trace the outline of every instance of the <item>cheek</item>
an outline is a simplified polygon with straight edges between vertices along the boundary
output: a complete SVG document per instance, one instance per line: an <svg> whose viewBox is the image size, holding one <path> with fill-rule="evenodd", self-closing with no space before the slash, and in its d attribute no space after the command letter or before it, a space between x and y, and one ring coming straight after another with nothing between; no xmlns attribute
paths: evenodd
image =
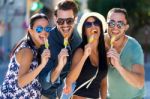
<svg viewBox="0 0 150 99"><path fill-rule="evenodd" d="M49 34L50 33L45 33L45 37L48 38Z"/></svg>

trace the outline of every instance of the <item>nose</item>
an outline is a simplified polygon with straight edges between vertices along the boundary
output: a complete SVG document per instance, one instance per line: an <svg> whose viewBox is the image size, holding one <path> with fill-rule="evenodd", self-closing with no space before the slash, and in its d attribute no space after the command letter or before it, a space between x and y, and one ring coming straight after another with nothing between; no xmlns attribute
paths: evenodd
<svg viewBox="0 0 150 99"><path fill-rule="evenodd" d="M116 23L113 28L116 29L118 29L118 27Z"/></svg>
<svg viewBox="0 0 150 99"><path fill-rule="evenodd" d="M95 27L95 25L92 21L92 27Z"/></svg>

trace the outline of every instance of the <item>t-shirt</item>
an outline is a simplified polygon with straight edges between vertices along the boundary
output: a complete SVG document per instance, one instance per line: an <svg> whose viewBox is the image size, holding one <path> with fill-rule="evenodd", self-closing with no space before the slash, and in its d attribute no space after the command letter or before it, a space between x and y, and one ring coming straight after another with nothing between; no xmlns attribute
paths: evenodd
<svg viewBox="0 0 150 99"><path fill-rule="evenodd" d="M109 99L141 99L142 96L143 98L144 92L144 88L140 89L134 87L127 83L117 70L113 67L110 66L109 70L108 71L108 93L109 93L108 95ZM121 52L120 54L121 62L122 66L129 70L133 69L132 68L132 65L135 64L142 64L140 65L144 66L144 58L143 51L139 43L133 38L129 36L127 36L128 38L128 40Z"/></svg>

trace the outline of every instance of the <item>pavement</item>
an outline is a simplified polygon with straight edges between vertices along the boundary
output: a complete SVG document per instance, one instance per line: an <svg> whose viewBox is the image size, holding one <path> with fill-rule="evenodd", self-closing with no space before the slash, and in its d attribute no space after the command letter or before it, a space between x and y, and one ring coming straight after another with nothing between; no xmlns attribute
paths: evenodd
<svg viewBox="0 0 150 99"><path fill-rule="evenodd" d="M146 79L145 86L145 98L143 99L150 99L150 93L149 95L150 91L150 61L146 63L145 64L144 68L145 66L145 81ZM1 72L0 77L0 86L2 83L7 70L8 64L8 62L3 62L5 63L0 63L0 74Z"/></svg>

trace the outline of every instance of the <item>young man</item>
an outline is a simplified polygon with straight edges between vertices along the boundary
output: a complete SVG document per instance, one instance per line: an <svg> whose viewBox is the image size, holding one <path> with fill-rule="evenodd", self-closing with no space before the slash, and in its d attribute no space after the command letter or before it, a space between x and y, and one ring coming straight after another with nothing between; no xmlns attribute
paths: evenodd
<svg viewBox="0 0 150 99"><path fill-rule="evenodd" d="M76 3L72 0L62 0L64 1L60 1L56 7L54 14L54 19L56 26L50 31L50 35L48 39L49 41L50 49L51 53L51 57L47 65L41 73L39 78L42 86L43 87L42 92L43 96L48 98L49 99L53 99L60 98L62 92L63 84L64 79L69 71L71 63L72 57L72 55L75 49L77 48L81 41L79 34L74 32L75 21L77 20L77 15L78 9ZM69 42L68 45L66 42L64 42L65 40ZM65 43L65 46L64 44Z"/></svg>
<svg viewBox="0 0 150 99"><path fill-rule="evenodd" d="M142 99L144 92L144 58L143 51L140 45L135 39L131 37L126 35L126 31L128 30L129 26L127 13L125 9L118 8L114 8L109 11L107 16L108 28L108 34L105 35L105 39L107 44L108 49L107 56L109 60L110 65L108 73L108 90L109 94L108 98L111 99ZM110 43L111 41L111 45Z"/></svg>

